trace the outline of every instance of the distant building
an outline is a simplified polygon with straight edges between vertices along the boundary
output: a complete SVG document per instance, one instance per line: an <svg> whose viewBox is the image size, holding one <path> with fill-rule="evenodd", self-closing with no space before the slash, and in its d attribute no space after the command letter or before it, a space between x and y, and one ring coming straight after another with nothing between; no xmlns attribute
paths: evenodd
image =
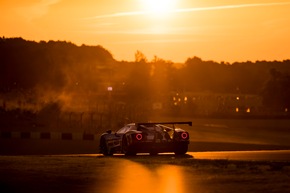
<svg viewBox="0 0 290 193"><path fill-rule="evenodd" d="M235 115L239 114L250 115L257 115L261 113L261 109L263 109L262 102L262 98L257 95L241 94L237 94L211 93L207 92L201 93L185 92L183 93L173 93L171 97L172 102L171 106L179 107L187 111L187 113L205 116L216 115Z"/></svg>

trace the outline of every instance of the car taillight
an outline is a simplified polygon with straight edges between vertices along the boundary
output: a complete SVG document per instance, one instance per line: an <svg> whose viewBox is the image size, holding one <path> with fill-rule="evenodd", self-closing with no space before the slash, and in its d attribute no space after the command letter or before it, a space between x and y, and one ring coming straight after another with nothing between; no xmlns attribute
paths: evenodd
<svg viewBox="0 0 290 193"><path fill-rule="evenodd" d="M182 134L181 132L181 138L183 139L187 139L188 137L188 133L187 132L183 132Z"/></svg>
<svg viewBox="0 0 290 193"><path fill-rule="evenodd" d="M136 134L136 136L135 136L138 141L142 140L143 137L142 134L138 133L140 134Z"/></svg>

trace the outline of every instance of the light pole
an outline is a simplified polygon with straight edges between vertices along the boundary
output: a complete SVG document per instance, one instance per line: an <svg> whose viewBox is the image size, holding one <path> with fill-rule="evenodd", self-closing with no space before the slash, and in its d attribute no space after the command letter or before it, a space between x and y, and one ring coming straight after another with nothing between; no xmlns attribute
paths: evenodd
<svg viewBox="0 0 290 193"><path fill-rule="evenodd" d="M112 127L112 112L113 114L112 105L112 94L113 88L112 86L108 86L107 89L109 95L108 98L108 109L109 107L108 111L109 123L110 127Z"/></svg>

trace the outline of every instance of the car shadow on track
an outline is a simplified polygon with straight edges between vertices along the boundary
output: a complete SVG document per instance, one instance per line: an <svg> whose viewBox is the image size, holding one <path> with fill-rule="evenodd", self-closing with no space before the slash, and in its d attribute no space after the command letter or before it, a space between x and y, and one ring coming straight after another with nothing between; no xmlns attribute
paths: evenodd
<svg viewBox="0 0 290 193"><path fill-rule="evenodd" d="M194 157L192 155L188 154L182 155L178 155L166 153L162 153L157 155L143 154L139 154L132 156L128 156L121 154L115 154L111 156L103 156L101 155L97 157L102 158L107 158L120 159L132 161L140 163L149 164L163 164L179 162L183 162L187 160L192 160Z"/></svg>

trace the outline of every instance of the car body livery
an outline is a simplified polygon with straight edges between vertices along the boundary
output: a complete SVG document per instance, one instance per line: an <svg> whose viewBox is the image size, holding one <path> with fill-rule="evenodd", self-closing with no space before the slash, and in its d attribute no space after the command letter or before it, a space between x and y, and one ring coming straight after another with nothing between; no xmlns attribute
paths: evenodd
<svg viewBox="0 0 290 193"><path fill-rule="evenodd" d="M112 155L115 153L119 153L127 155L135 155L138 153L150 153L151 155L155 155L159 153L173 152L177 155L182 155L186 153L188 149L189 139L189 133L182 129L174 127L177 124L186 124L192 126L192 122L157 122L155 123L134 123L128 124L123 127L114 133L110 130L102 134L100 138L100 153L107 155ZM166 125L173 125L169 126Z"/></svg>

